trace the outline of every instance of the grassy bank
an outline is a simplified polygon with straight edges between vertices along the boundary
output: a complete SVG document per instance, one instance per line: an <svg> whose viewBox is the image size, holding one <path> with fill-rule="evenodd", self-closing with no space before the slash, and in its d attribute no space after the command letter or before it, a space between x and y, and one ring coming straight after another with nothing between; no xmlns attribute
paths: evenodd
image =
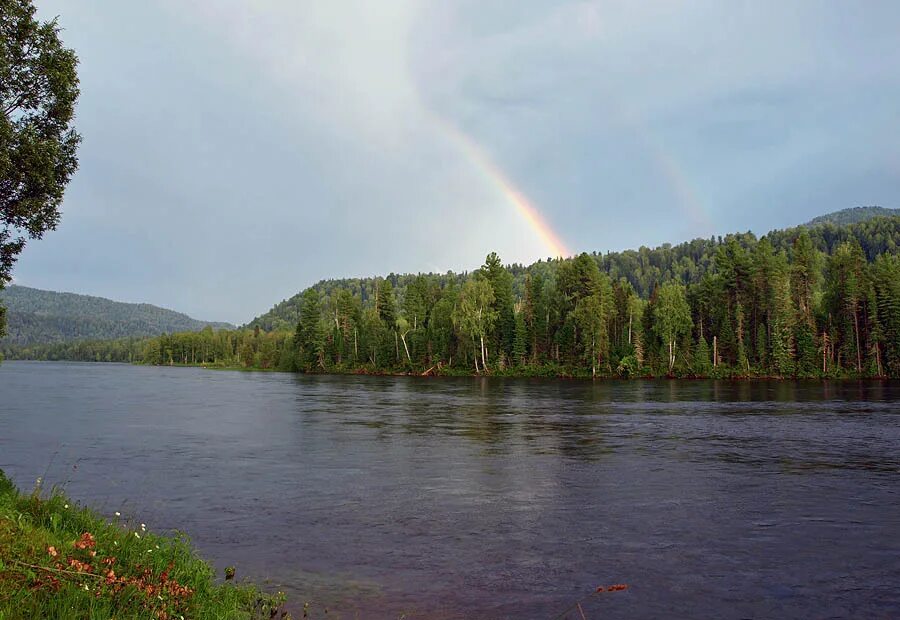
<svg viewBox="0 0 900 620"><path fill-rule="evenodd" d="M41 494L39 486L30 494L21 494L0 470L0 620L74 618L99 619L220 620L249 620L290 617L283 609L283 597L266 594L250 585L236 585L232 582L217 583L214 569L198 556L183 536L160 536L147 531L143 525L122 522L118 515L109 521L92 510L77 505L60 493Z"/></svg>

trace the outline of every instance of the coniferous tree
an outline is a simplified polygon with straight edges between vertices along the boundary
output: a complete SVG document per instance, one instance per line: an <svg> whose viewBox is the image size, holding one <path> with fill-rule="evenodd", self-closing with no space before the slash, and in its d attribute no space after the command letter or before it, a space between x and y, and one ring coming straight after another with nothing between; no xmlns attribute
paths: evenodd
<svg viewBox="0 0 900 620"><path fill-rule="evenodd" d="M297 349L296 359L302 370L309 370L315 367L319 361L319 353L322 347L322 336L320 324L321 316L321 304L319 293L314 289L308 289L304 292L301 307L300 318L296 330L294 342Z"/></svg>

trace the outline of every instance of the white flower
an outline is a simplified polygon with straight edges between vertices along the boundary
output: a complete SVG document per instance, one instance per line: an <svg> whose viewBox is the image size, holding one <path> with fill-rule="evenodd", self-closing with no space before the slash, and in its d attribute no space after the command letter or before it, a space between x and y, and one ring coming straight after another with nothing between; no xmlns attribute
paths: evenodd
<svg viewBox="0 0 900 620"><path fill-rule="evenodd" d="M144 523L141 523L140 526L142 531L146 532L146 527Z"/></svg>
<svg viewBox="0 0 900 620"><path fill-rule="evenodd" d="M134 532L134 536L139 539L141 538L139 534L136 532Z"/></svg>
<svg viewBox="0 0 900 620"><path fill-rule="evenodd" d="M116 546L118 546L118 542L117 541L113 541L113 544Z"/></svg>
<svg viewBox="0 0 900 620"><path fill-rule="evenodd" d="M117 511L114 513L116 517L120 517L121 515L121 513Z"/></svg>
<svg viewBox="0 0 900 620"><path fill-rule="evenodd" d="M64 508L67 509L69 508L69 505L68 504L64 504Z"/></svg>

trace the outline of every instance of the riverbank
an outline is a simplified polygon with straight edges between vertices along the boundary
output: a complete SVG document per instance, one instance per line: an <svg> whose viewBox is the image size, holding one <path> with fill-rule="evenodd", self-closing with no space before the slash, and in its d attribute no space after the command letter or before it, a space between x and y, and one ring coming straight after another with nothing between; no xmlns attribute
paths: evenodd
<svg viewBox="0 0 900 620"><path fill-rule="evenodd" d="M844 372L779 375L768 374L752 370L748 371L722 366L707 373L675 372L668 374L657 374L646 371L634 373L592 373L590 369L557 365L525 366L510 366L503 368L493 368L475 373L469 368L437 366L422 370L399 368L392 369L361 367L334 367L301 371L251 366L231 365L173 363L153 366L167 367L200 368L215 370L250 372L269 372L326 376L351 376L355 375L395 377L453 377L457 378L474 377L557 379L634 380L660 380L664 379L745 381L838 380L891 380L889 376L870 376ZM133 363L139 366L153 364Z"/></svg>
<svg viewBox="0 0 900 620"><path fill-rule="evenodd" d="M670 379L689 380L762 381L812 381L895 380L894 376L858 374L844 370L812 373L778 375L761 372L752 368L748 371L722 365L705 373L699 373L680 370L670 373L653 373L645 368L635 372L599 372L594 376L590 369L560 365L539 365L496 367L476 373L470 368L451 366L434 366L423 370L404 368L382 368L339 366L298 371L291 369L250 365L207 363L182 363L150 364L138 361L117 360L52 359L16 357L7 361L38 362L121 363L139 366L151 366L181 368L198 368L227 371L302 374L321 376L352 376L356 375L398 377L476 377L602 380L653 380Z"/></svg>
<svg viewBox="0 0 900 620"><path fill-rule="evenodd" d="M122 520L118 513L110 521L88 508L80 506L58 492L42 493L39 481L32 493L22 494L0 470L0 620L35 618L97 618L179 620L188 619L212 620L223 618L250 620L290 617L283 608L284 596L266 594L250 584L217 583L215 570L199 556L184 536L162 536L146 531L145 525Z"/></svg>

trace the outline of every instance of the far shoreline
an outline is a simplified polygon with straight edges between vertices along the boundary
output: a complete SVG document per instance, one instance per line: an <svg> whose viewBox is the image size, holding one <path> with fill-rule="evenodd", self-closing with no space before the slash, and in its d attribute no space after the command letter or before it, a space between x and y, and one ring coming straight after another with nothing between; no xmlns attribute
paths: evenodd
<svg viewBox="0 0 900 620"><path fill-rule="evenodd" d="M589 374L569 373L554 374L501 371L482 373L441 371L426 373L410 371L395 371L360 369L313 371L298 371L269 368L182 363L162 364L147 364L138 362L116 361L5 359L0 362L0 370L4 363L56 363L86 365L118 365L154 368L195 368L214 371L225 371L247 373L274 373L290 375L323 377L336 376L358 376L427 379L473 378L488 379L536 379L591 382L672 381L686 382L717 381L732 383L777 382L800 382L817 383L840 382L876 382L889 383L899 381L890 377L818 376L790 376L725 374L718 376L684 375L654 375L650 374L633 376L599 375L593 377Z"/></svg>

